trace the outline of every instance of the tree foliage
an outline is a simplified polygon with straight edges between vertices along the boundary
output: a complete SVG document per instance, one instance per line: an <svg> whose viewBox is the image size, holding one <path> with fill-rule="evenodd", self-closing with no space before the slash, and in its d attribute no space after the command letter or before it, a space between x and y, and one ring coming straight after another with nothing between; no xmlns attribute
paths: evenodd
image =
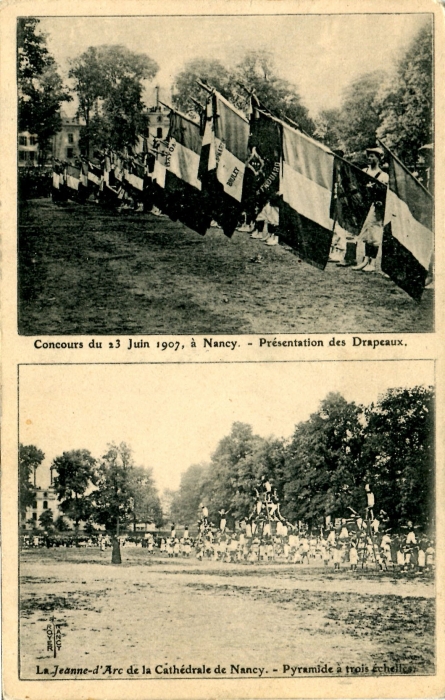
<svg viewBox="0 0 445 700"><path fill-rule="evenodd" d="M52 465L58 473L54 480L54 486L60 502L60 508L64 514L75 522L76 533L81 521L86 522L91 515L91 504L87 493L96 481L96 460L87 449L79 449L66 452L55 458Z"/></svg>
<svg viewBox="0 0 445 700"><path fill-rule="evenodd" d="M93 517L94 521L101 525L105 525L106 529L114 535L119 535L120 525L128 523L132 520L133 510L134 475L134 463L131 448L124 443L110 443L108 448L99 465L96 483L97 489L92 493Z"/></svg>
<svg viewBox="0 0 445 700"><path fill-rule="evenodd" d="M432 388L416 387L389 390L374 404L366 407L348 401L338 393L328 394L308 420L298 423L290 439L264 438L254 434L251 426L243 423L233 424L230 434L220 440L209 465L193 465L183 476L172 507L176 520L186 525L196 521L201 500L208 507L210 520L217 523L219 510L223 508L236 520L246 517L252 512L255 501L255 490L264 475L268 477L280 500L282 515L292 522L303 521L315 527L327 516L343 518L349 516L352 509L364 515L366 507L365 483L369 483L375 494L377 514L381 509L387 513L393 527L406 520L413 520L425 530L434 523L434 394Z"/></svg>
<svg viewBox="0 0 445 700"><path fill-rule="evenodd" d="M391 389L375 404L366 409L367 424L364 433L364 440L362 454L362 463L366 470L366 478L372 479L377 502L388 514L393 522L402 519L414 520L424 528L434 521L435 470L434 465L434 396L432 387L416 387L409 389Z"/></svg>
<svg viewBox="0 0 445 700"><path fill-rule="evenodd" d="M317 117L317 133L328 146L335 149L342 149L348 156L362 151L376 143L376 133L380 123L380 96L386 76L385 71L374 71L358 77L345 89L340 109L323 110Z"/></svg>
<svg viewBox="0 0 445 700"><path fill-rule="evenodd" d="M375 71L359 76L345 90L340 108L321 111L316 120L316 134L329 147L344 150L348 156L356 154L370 145L375 145L377 139L381 139L412 170L417 162L420 147L432 142L433 136L433 81L432 28L429 21L419 31L398 61L394 71Z"/></svg>
<svg viewBox="0 0 445 700"><path fill-rule="evenodd" d="M31 506L35 498L35 490L31 478L43 461L45 457L44 453L34 445L26 445L20 444L19 449L19 497L20 501L19 506L22 519L24 520L27 508Z"/></svg>
<svg viewBox="0 0 445 700"><path fill-rule="evenodd" d="M193 98L201 103L205 102L206 95L196 82L199 80L214 88L223 95L226 99L233 100L236 96L236 87L234 73L228 69L222 62L217 59L198 58L187 62L182 70L177 75L174 80L172 88L172 101L178 108L186 112L191 110L196 111L196 105Z"/></svg>
<svg viewBox="0 0 445 700"><path fill-rule="evenodd" d="M416 165L419 147L432 142L433 136L433 82L432 27L429 21L415 36L407 50L398 63L395 79L393 79L381 103L380 114L380 122L376 135L383 140L388 147L394 150L402 161L410 168Z"/></svg>
<svg viewBox="0 0 445 700"><path fill-rule="evenodd" d="M132 471L132 488L133 510L133 522L152 522L159 528L163 523L163 514L160 499L155 484L151 468L141 467L135 467Z"/></svg>
<svg viewBox="0 0 445 700"><path fill-rule="evenodd" d="M49 531L53 529L54 527L53 513L51 509L46 509L40 514L39 519L40 525L43 530Z"/></svg>
<svg viewBox="0 0 445 700"><path fill-rule="evenodd" d="M363 474L359 458L362 441L360 418L363 409L347 401L339 394L330 393L321 403L318 411L310 416L309 420L297 425L286 454L284 475L285 479L283 511L291 521L301 520L315 525L317 521L327 515L340 516L347 514L347 506L359 505Z"/></svg>
<svg viewBox="0 0 445 700"><path fill-rule="evenodd" d="M238 82L242 84L250 91L254 91L259 100L278 117L282 119L288 118L294 122L304 131L310 134L314 132L315 125L309 116L307 108L303 105L297 87L289 82L279 77L272 52L263 49L247 52L243 58L237 65L235 69L235 74Z"/></svg>
<svg viewBox="0 0 445 700"><path fill-rule="evenodd" d="M79 113L84 119L86 124L82 131L82 139L88 148L112 148L121 150L136 143L138 134L142 132L145 125L143 113L145 106L142 99L144 82L152 79L158 71L158 64L146 54L138 54L120 45L104 45L96 47L90 47L73 61L68 75L74 82L74 89L79 99Z"/></svg>
<svg viewBox="0 0 445 700"><path fill-rule="evenodd" d="M50 140L61 128L61 123L60 109L63 102L73 99L58 73L54 59L48 52L45 35L38 31L39 20L35 18L18 18L17 40L18 50L17 79L18 83L18 131L26 131L37 135L41 163L46 157Z"/></svg>
<svg viewBox="0 0 445 700"><path fill-rule="evenodd" d="M219 60L199 58L188 62L176 77L173 86L172 98L177 107L185 111L197 109L193 98L203 103L206 96L196 83L198 79L214 88L235 105L247 114L249 109L249 101L248 92L254 91L260 101L280 118L288 117L298 123L303 130L313 133L314 125L302 103L296 87L278 76L277 71L272 54L266 50L248 51L235 67L229 68Z"/></svg>
<svg viewBox="0 0 445 700"><path fill-rule="evenodd" d="M185 525L195 523L198 517L200 502L205 499L206 490L209 480L209 464L198 464L192 465L182 474L180 484L178 491L174 494L171 506L171 517L174 522L178 522Z"/></svg>

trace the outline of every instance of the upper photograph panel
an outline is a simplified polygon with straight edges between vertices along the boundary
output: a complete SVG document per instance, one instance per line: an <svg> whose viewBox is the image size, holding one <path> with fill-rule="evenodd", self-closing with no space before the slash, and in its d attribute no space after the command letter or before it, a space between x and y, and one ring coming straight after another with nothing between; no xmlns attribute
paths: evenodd
<svg viewBox="0 0 445 700"><path fill-rule="evenodd" d="M84 17L23 17L17 21L18 171L18 329L20 334L124 334L430 332L434 330L434 151L433 15L409 14Z"/></svg>

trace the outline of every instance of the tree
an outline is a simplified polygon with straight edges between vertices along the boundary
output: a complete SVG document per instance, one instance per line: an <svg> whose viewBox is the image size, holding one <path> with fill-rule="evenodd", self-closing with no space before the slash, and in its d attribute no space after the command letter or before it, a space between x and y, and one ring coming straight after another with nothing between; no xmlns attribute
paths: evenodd
<svg viewBox="0 0 445 700"><path fill-rule="evenodd" d="M376 70L359 77L351 83L344 93L340 113L340 119L338 125L339 132L347 154L353 154L364 150L371 145L375 145L377 130L380 124L380 99L382 87L386 79L385 71Z"/></svg>
<svg viewBox="0 0 445 700"><path fill-rule="evenodd" d="M161 504L152 474L152 468L136 467L132 470L132 483L133 515L134 530L138 522L152 522L159 528L163 523L163 516Z"/></svg>
<svg viewBox="0 0 445 700"><path fill-rule="evenodd" d="M205 102L202 89L198 86L197 81L199 80L214 88L224 96L227 100L233 100L236 92L235 74L220 61L216 59L197 58L187 62L181 72L175 77L172 88L172 100L175 106L179 109L186 112L192 110L196 110L196 105L192 98L198 100L201 104Z"/></svg>
<svg viewBox="0 0 445 700"><path fill-rule="evenodd" d="M40 514L39 519L40 525L42 529L48 531L52 530L54 526L53 513L51 509L46 509Z"/></svg>
<svg viewBox="0 0 445 700"><path fill-rule="evenodd" d="M59 498L61 511L75 522L76 542L78 537L79 522L88 520L91 510L90 500L87 496L87 492L96 481L96 460L87 449L79 449L63 453L60 457L54 459L52 466L56 471L57 475L54 480L54 486Z"/></svg>
<svg viewBox="0 0 445 700"><path fill-rule="evenodd" d="M204 497L209 478L209 464L201 463L203 464L192 465L182 474L179 489L174 495L171 506L171 519L184 525L193 523L197 521L199 512L199 505Z"/></svg>
<svg viewBox="0 0 445 700"><path fill-rule="evenodd" d="M121 526L131 521L133 517L134 502L135 468L131 448L124 443L111 443L99 466L96 484L97 488L91 495L92 515L95 522L105 526L112 536L112 563L121 564L120 544L119 539Z"/></svg>
<svg viewBox="0 0 445 700"><path fill-rule="evenodd" d="M346 149L345 143L343 138L344 128L341 110L339 109L327 109L321 111L317 116L315 120L316 128L315 126L314 136L322 141L325 145L334 150L342 149L344 152Z"/></svg>
<svg viewBox="0 0 445 700"><path fill-rule="evenodd" d="M339 393L330 393L321 403L318 411L310 416L309 420L298 424L286 453L283 475L284 481L284 498L282 510L290 520L305 520L314 525L327 515L344 517L349 513L348 506L358 510L362 496L364 468L359 459L363 439L361 422L362 408L354 403L348 403Z"/></svg>
<svg viewBox="0 0 445 700"><path fill-rule="evenodd" d="M282 119L289 118L303 130L310 134L314 132L314 124L302 102L296 86L278 76L273 56L270 51L263 49L247 52L243 58L237 65L235 69L235 74L238 82L242 84L248 91L254 91L259 100L277 116Z"/></svg>
<svg viewBox="0 0 445 700"><path fill-rule="evenodd" d="M56 529L60 532L65 532L70 531L71 528L65 518L61 515L56 519L55 524Z"/></svg>
<svg viewBox="0 0 445 700"><path fill-rule="evenodd" d="M39 147L39 158L41 163L45 162L48 151L50 140L60 129L62 124L60 113L61 104L72 99L57 71L54 59L48 52L45 35L38 31L39 20L35 18L18 18L18 34L17 38L18 54L17 76L19 97L18 102L18 131L26 131L37 135Z"/></svg>
<svg viewBox="0 0 445 700"><path fill-rule="evenodd" d="M19 449L19 504L21 520L22 524L25 521L26 511L32 504L35 498L36 474L37 469L43 461L45 457L44 453L34 445L26 445L20 444ZM33 482L31 482L31 474L33 477Z"/></svg>
<svg viewBox="0 0 445 700"><path fill-rule="evenodd" d="M74 80L74 89L79 99L79 114L85 119L85 126L82 132L82 139L88 151L92 148L112 148L119 150L135 145L138 135L145 127L144 110L145 106L142 100L144 82L152 79L158 71L158 64L146 54L139 54L119 45L103 45L96 47L90 47L72 62L69 77Z"/></svg>
<svg viewBox="0 0 445 700"><path fill-rule="evenodd" d="M391 82L382 101L380 119L377 135L389 148L393 149L402 161L409 167L414 167L417 161L419 148L433 140L433 84L432 27L429 21L419 31L398 63L395 77Z"/></svg>
<svg viewBox="0 0 445 700"><path fill-rule="evenodd" d="M242 517L248 515L252 507L254 495L254 487L264 469L257 455L263 445L264 439L254 434L250 425L239 422L235 422L232 426L230 434L221 439L211 458L209 486L207 496L210 518L218 519L218 509L231 510L234 517Z"/></svg>
<svg viewBox="0 0 445 700"><path fill-rule="evenodd" d="M365 439L362 452L362 462L366 471L366 477L372 483L375 494L377 508L385 510L393 523L402 519L414 521L423 528L431 526L434 521L435 472L434 467L434 395L433 388L415 387L388 390L375 405L371 405L366 411Z"/></svg>
<svg viewBox="0 0 445 700"><path fill-rule="evenodd" d="M302 103L296 87L278 76L272 54L265 50L249 51L235 67L229 68L219 60L199 58L188 62L176 77L173 84L172 98L175 105L184 111L196 110L194 99L202 103L206 101L197 83L198 79L214 88L247 115L249 110L248 92L254 91L261 102L280 118L288 117L299 124L302 129L310 133L314 131L314 125Z"/></svg>

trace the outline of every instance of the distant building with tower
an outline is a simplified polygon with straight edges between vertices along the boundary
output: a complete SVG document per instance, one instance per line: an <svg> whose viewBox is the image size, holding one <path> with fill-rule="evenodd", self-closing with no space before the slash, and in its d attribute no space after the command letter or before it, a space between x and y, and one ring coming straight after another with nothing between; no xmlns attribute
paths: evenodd
<svg viewBox="0 0 445 700"><path fill-rule="evenodd" d="M163 140L167 138L169 127L169 117L170 111L168 108L161 104L159 97L159 89L158 85L155 89L155 105L148 108L146 113L147 121L147 130L146 137Z"/></svg>

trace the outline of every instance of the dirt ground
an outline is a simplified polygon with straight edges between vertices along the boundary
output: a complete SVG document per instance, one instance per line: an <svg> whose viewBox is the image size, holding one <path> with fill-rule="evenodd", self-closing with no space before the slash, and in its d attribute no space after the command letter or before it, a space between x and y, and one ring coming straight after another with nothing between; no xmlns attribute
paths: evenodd
<svg viewBox="0 0 445 700"><path fill-rule="evenodd" d="M112 567L110 550L31 550L21 553L21 679L32 679L56 672L59 679L69 678L64 669L79 668L87 669L82 678L110 678L109 668L121 668L124 678L134 677L128 670L132 665L148 678L185 677L164 673L164 669L205 667L211 670L207 677L215 677L218 666L226 668L226 677L291 677L291 667L296 667L295 676L326 675L318 667L327 669L328 675L434 674L435 585L431 579L373 571L350 572L346 567L339 572L314 566L267 564L252 565L199 562L195 559L169 559L149 555L145 549L123 549L123 565ZM62 642L56 658L47 648L46 628L52 616L62 627ZM244 675L240 669L249 669Z"/></svg>
<svg viewBox="0 0 445 700"><path fill-rule="evenodd" d="M237 231L229 241L219 229L209 229L204 238L179 223L142 213L105 211L95 204L57 206L47 199L28 201L19 210L19 333L27 335L62 334L198 334L202 333L227 334L378 332L429 332L433 330L433 292L426 289L421 303L417 303L390 281L379 275L356 272L329 264L324 272L300 261L287 246L268 247Z"/></svg>

